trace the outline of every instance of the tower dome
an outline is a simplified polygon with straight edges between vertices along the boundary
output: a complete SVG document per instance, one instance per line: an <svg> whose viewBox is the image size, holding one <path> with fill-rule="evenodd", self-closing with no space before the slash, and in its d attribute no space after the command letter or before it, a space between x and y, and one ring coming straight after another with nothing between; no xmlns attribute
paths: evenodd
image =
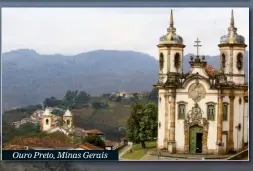
<svg viewBox="0 0 253 171"><path fill-rule="evenodd" d="M62 116L68 117L69 116L73 116L69 109L64 113L64 115Z"/></svg>
<svg viewBox="0 0 253 171"><path fill-rule="evenodd" d="M245 38L241 35L237 34L237 28L235 27L234 18L234 14L232 9L231 14L230 27L228 29L228 34L221 37L220 40L220 44L245 44Z"/></svg>
<svg viewBox="0 0 253 171"><path fill-rule="evenodd" d="M180 36L176 34L176 28L174 27L173 12L171 9L170 21L170 25L168 29L167 30L167 34L160 37L159 45L160 44L183 44L183 38Z"/></svg>
<svg viewBox="0 0 253 171"><path fill-rule="evenodd" d="M46 108L43 114L43 116L52 116L51 111L47 108Z"/></svg>

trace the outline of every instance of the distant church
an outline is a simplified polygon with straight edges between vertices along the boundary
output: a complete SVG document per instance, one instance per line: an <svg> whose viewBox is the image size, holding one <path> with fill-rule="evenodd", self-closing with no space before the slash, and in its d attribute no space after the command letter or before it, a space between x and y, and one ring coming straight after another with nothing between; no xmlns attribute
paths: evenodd
<svg viewBox="0 0 253 171"><path fill-rule="evenodd" d="M74 132L75 130L73 122L73 116L70 110L66 110L66 111L60 120L61 120L60 124L56 125L52 123L54 123L54 116L49 109L45 109L45 110L42 116L41 126L41 130L44 132L51 133L56 132L58 131L63 133L67 135L68 135Z"/></svg>
<svg viewBox="0 0 253 171"><path fill-rule="evenodd" d="M158 106L158 137L157 144L159 149L167 149L169 153L201 153L205 154L209 153L222 154L242 149L248 142L248 133L249 129L248 122L248 85L245 79L245 50L246 46L244 37L238 34L235 26L233 10L232 9L230 25L228 29L228 34L221 37L218 45L220 53L220 69L218 71L206 63L205 57L198 54L200 40L195 41L197 49L197 56L191 56L188 63L191 67L191 72L183 73L183 60L189 59L183 59L185 46L183 43L183 38L176 34L176 28L174 27L173 12L171 11L170 24L166 35L162 36L158 45L159 53L159 81L154 86L159 89Z"/></svg>

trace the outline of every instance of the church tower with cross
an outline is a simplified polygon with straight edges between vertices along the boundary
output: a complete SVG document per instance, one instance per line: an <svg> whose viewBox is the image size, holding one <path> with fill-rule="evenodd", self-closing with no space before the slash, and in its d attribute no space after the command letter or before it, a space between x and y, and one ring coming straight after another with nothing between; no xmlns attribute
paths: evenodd
<svg viewBox="0 0 253 171"><path fill-rule="evenodd" d="M220 56L221 64L220 68L227 76L228 81L229 81L242 84L245 82L245 54L247 45L245 44L245 40L243 36L242 36L237 33L237 28L235 27L234 14L232 9L231 14L231 18L230 25L228 29L228 34L224 36L221 37L219 46L220 52Z"/></svg>
<svg viewBox="0 0 253 171"><path fill-rule="evenodd" d="M159 50L159 74L160 78L165 80L167 78L167 74L171 72L174 73L181 73L183 70L183 58L185 45L183 43L183 38L180 36L176 34L176 28L174 27L174 23L173 12L171 9L169 29L168 27L167 29L167 33L160 38L160 42L157 46Z"/></svg>
<svg viewBox="0 0 253 171"><path fill-rule="evenodd" d="M245 81L245 70L244 63L245 47L244 38L236 33L237 30L234 25L234 16L232 11L229 34L221 37L219 46L221 54L221 66L220 70L213 68L207 61L200 51L201 43L198 37L192 46L196 47L196 54L191 56L190 59L183 59L183 51L185 46L182 38L176 34L176 30L174 26L173 12L171 10L170 21L170 25L167 30L167 34L162 36L159 41L158 47L159 51L159 77L158 82L154 85L158 90L158 131L157 146L158 150L164 150L170 153L200 153L207 154L211 153L220 154L241 150L248 142L248 85ZM191 68L189 72L184 72L183 67L183 60L188 60Z"/></svg>

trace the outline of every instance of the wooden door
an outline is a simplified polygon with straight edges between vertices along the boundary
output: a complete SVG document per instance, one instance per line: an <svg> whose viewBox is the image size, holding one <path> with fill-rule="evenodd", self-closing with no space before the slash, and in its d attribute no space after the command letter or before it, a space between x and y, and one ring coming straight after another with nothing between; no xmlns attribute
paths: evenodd
<svg viewBox="0 0 253 171"><path fill-rule="evenodd" d="M192 126L191 128L190 126L189 137L189 152L192 153L196 153L197 136L197 133L202 133L202 127L198 126Z"/></svg>

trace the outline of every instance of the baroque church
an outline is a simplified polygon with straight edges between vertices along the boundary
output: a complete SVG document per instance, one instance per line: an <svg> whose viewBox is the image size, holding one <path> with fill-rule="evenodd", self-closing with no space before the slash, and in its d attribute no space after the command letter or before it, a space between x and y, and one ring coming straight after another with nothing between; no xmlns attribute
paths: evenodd
<svg viewBox="0 0 253 171"><path fill-rule="evenodd" d="M190 72L183 72L183 60L189 60L183 58L185 45L183 43L183 38L178 35L174 26L173 13L171 10L170 24L166 35L162 36L157 46L159 50L159 81L154 86L159 90L158 101L158 130L157 147L161 150L166 150L170 153L186 153L223 154L240 150L244 148L248 143L248 133L249 129L248 120L248 85L245 79L245 60L246 46L244 37L238 34L235 26L233 9L231 13L230 24L228 30L228 34L221 37L218 46L220 53L220 67L217 71L205 61L205 57L198 54L200 40L195 41L197 49L197 54L190 57L189 64L191 68Z"/></svg>
<svg viewBox="0 0 253 171"><path fill-rule="evenodd" d="M51 133L56 132L58 131L63 133L67 135L73 134L76 131L73 122L73 116L70 110L66 110L66 111L62 117L63 118L57 119L63 122L56 122L59 124L55 124L54 116L49 109L45 109L45 110L42 116L41 126L41 130L44 132Z"/></svg>

